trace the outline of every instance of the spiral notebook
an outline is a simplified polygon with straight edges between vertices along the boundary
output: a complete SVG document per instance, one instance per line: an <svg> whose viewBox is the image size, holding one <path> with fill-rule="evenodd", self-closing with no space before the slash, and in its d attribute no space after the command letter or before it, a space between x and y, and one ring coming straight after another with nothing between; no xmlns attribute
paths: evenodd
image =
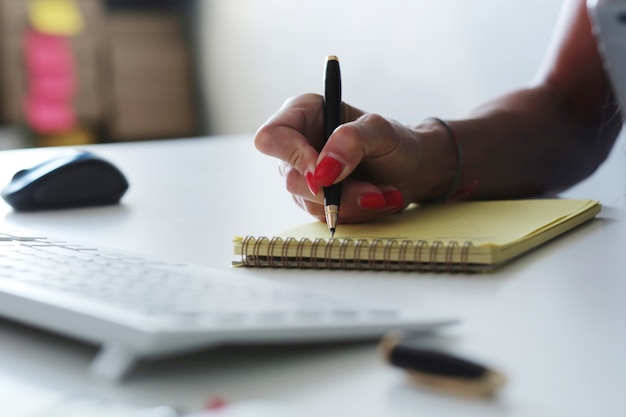
<svg viewBox="0 0 626 417"><path fill-rule="evenodd" d="M410 207L401 212L372 223L352 225L341 224L332 240L324 222L314 222L292 229L273 237L263 236L235 237L235 254L240 258L232 264L251 267L354 269L400 271L455 271L464 272L492 270L549 241L569 230L594 218L602 208L596 200L553 199L460 202Z"/></svg>

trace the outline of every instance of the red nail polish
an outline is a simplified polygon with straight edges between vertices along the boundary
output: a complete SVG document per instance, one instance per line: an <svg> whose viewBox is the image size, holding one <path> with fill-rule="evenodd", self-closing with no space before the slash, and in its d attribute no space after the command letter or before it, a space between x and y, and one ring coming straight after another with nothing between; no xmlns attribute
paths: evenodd
<svg viewBox="0 0 626 417"><path fill-rule="evenodd" d="M326 187L332 185L333 183L341 173L343 169L343 165L338 161L330 156L326 156L321 160L316 169L314 175L314 179L317 184L321 186Z"/></svg>
<svg viewBox="0 0 626 417"><path fill-rule="evenodd" d="M319 191L319 188L317 184L314 179L314 176L312 172L307 172L305 176L306 181L309 189L311 193L316 197Z"/></svg>
<svg viewBox="0 0 626 417"><path fill-rule="evenodd" d="M378 209L386 207L386 201L384 196L380 194L376 193L365 193L360 198L360 206L364 208L373 209Z"/></svg>
<svg viewBox="0 0 626 417"><path fill-rule="evenodd" d="M392 190L384 193L383 194L385 201L385 206L387 207L400 208L404 206L404 200L401 192L396 190Z"/></svg>

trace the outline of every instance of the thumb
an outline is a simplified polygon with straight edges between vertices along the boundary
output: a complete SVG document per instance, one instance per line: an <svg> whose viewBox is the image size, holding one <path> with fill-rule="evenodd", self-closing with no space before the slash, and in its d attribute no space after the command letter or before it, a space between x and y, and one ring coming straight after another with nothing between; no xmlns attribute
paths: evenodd
<svg viewBox="0 0 626 417"><path fill-rule="evenodd" d="M333 132L318 156L316 168L314 172L314 179L321 186L327 186L341 181L351 174L364 159L387 155L397 148L397 143L394 139L397 133L397 122L385 118L379 115L370 113L362 116L354 121L342 124Z"/></svg>

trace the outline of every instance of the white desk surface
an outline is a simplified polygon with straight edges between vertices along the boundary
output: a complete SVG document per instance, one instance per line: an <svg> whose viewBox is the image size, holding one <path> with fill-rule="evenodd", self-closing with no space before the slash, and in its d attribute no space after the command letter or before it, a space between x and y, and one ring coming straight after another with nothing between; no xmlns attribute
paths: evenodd
<svg viewBox="0 0 626 417"><path fill-rule="evenodd" d="M465 275L238 269L234 273L380 298L409 308L424 309L462 318L462 324L446 335L453 346L502 370L508 376L508 385L492 400L464 399L422 391L409 385L403 373L381 362L374 343L279 347L221 348L187 356L139 364L124 382L118 385L95 380L86 371L97 348L0 319L0 386L15 398L50 392L83 393L138 406L172 404L195 410L215 396L235 401L264 399L292 406L315 415L346 416L607 416L623 415L626 374L626 227L619 210L607 206L595 221L571 232L491 275ZM128 176L131 186L121 205L97 208L17 214L0 202L2 222L66 238L76 239L229 270L233 258L231 237L244 234L271 234L311 220L292 203L277 172L277 162L256 152L250 136L103 145L91 149L115 163ZM60 151L56 148L0 152L0 184L5 184L16 170L30 166Z"/></svg>

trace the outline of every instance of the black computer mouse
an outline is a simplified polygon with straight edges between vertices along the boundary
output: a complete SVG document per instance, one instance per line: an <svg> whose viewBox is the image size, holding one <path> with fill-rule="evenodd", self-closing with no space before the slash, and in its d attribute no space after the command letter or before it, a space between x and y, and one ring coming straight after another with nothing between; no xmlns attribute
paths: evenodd
<svg viewBox="0 0 626 417"><path fill-rule="evenodd" d="M116 204L128 189L129 184L122 172L110 162L88 151L73 151L68 153L64 153L43 162L31 168L17 172L12 179L1 192L3 199L17 211L27 211Z"/></svg>

